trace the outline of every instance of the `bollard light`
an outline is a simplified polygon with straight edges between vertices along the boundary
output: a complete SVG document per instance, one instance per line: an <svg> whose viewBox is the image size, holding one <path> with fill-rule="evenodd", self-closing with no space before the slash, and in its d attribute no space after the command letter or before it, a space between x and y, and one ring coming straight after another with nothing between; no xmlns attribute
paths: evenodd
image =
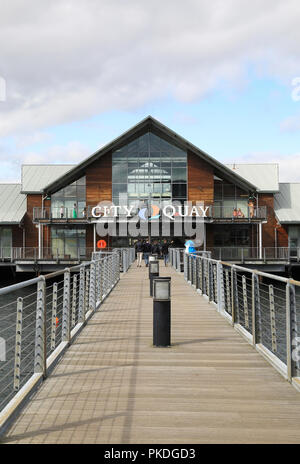
<svg viewBox="0 0 300 464"><path fill-rule="evenodd" d="M156 276L153 281L153 296L154 300L159 301L166 301L170 300L171 296L171 277L161 277L157 278Z"/></svg>
<svg viewBox="0 0 300 464"><path fill-rule="evenodd" d="M149 273L150 291L150 295L152 298L153 294L153 280L154 278L159 276L159 262L157 261L151 261L149 264Z"/></svg>
<svg viewBox="0 0 300 464"><path fill-rule="evenodd" d="M158 276L159 272L159 263L160 262L152 260L154 261L150 261L149 266L149 273L152 274L157 274Z"/></svg>
<svg viewBox="0 0 300 464"><path fill-rule="evenodd" d="M171 345L171 277L154 277L153 282L153 345L159 347L167 347Z"/></svg>

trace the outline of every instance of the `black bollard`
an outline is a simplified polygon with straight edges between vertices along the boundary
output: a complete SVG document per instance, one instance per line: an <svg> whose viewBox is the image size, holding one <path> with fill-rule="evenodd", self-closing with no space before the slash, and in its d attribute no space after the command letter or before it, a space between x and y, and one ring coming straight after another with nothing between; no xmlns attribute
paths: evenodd
<svg viewBox="0 0 300 464"><path fill-rule="evenodd" d="M171 277L157 277L153 279L153 345L159 347L166 347L171 345Z"/></svg>
<svg viewBox="0 0 300 464"><path fill-rule="evenodd" d="M159 276L159 262L157 261L150 261L149 264L149 273L150 291L150 296L153 296L153 280L154 278Z"/></svg>

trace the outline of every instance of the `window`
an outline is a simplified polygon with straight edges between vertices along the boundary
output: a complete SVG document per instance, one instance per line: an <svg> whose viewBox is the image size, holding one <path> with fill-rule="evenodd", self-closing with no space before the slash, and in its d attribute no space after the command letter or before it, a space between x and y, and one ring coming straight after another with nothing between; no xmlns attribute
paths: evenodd
<svg viewBox="0 0 300 464"><path fill-rule="evenodd" d="M186 186L187 182L187 156L186 152L172 144L152 133L148 132L120 149L116 150L112 155L112 182L113 200L114 204L125 204L124 194L127 195L127 204L130 205L132 200L138 201L148 201L155 200L155 204L162 204L163 201L178 198L182 200L186 200L187 190Z"/></svg>
<svg viewBox="0 0 300 464"><path fill-rule="evenodd" d="M86 178L82 177L73 183L63 189L60 190L51 196L51 213L53 218L63 218L67 217L70 218L74 217L82 218L84 214L84 210L86 206Z"/></svg>
<svg viewBox="0 0 300 464"><path fill-rule="evenodd" d="M51 227L51 236L52 254L61 258L70 258L74 259L81 255L85 255L86 251L86 230L83 228L69 229L71 228Z"/></svg>

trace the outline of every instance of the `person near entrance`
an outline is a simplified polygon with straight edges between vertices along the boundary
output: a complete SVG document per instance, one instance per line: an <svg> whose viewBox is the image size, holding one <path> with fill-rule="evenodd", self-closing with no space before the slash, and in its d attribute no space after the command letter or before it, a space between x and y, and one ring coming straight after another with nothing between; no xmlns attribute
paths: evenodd
<svg viewBox="0 0 300 464"><path fill-rule="evenodd" d="M168 261L169 257L169 245L166 239L165 239L162 245L162 246L161 250L164 261L165 266L167 266Z"/></svg>
<svg viewBox="0 0 300 464"><path fill-rule="evenodd" d="M153 245L152 246L152 255L157 255L158 259L160 256L160 250L161 252L160 247L158 241L155 241Z"/></svg>
<svg viewBox="0 0 300 464"><path fill-rule="evenodd" d="M142 259L143 255L144 247L143 243L141 239L140 238L136 244L137 262L137 267L141 267L142 265Z"/></svg>
<svg viewBox="0 0 300 464"><path fill-rule="evenodd" d="M146 267L148 267L149 263L149 257L152 251L152 247L150 242L148 238L144 244L143 250L144 254L144 258Z"/></svg>

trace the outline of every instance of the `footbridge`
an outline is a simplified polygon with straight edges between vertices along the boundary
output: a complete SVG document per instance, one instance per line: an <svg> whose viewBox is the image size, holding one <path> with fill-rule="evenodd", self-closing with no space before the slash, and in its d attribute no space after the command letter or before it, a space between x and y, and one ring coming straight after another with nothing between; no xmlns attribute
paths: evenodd
<svg viewBox="0 0 300 464"><path fill-rule="evenodd" d="M300 443L300 410L298 333L299 329L299 282L286 279L210 258L207 254L187 255L180 250L171 249L169 266L160 265L160 276L171 276L171 346L165 348L153 347L153 304L149 292L148 267L136 268L132 251L126 251L124 270L120 273L120 252L97 256L89 263L32 280L25 295L14 297L25 288L1 289L0 296L12 296L0 309L1 337L6 343L6 360L1 362L1 407L0 419L2 443L101 443L105 444L158 443Z"/></svg>

